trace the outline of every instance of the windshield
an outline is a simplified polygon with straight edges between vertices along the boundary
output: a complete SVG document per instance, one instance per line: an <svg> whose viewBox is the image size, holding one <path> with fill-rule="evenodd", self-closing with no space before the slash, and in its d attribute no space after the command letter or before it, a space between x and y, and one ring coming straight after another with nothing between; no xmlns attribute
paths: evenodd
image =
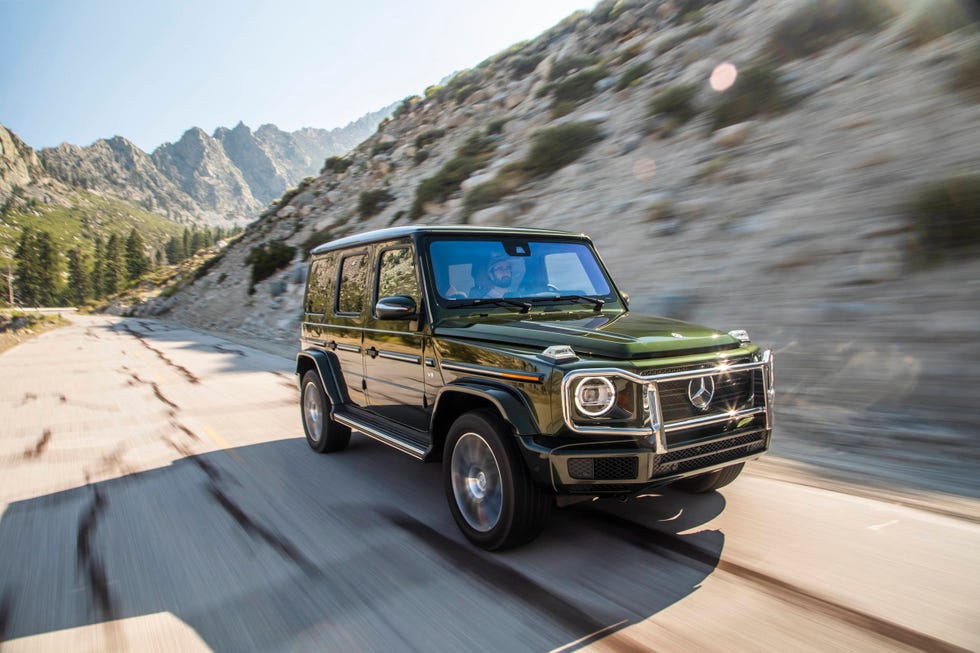
<svg viewBox="0 0 980 653"><path fill-rule="evenodd" d="M491 299L497 298L544 299L562 297L595 297L612 300L612 287L589 245L583 242L555 240L549 241L502 237L476 240L450 239L432 241L429 246L429 255L440 303L452 306L468 303L460 300Z"/></svg>

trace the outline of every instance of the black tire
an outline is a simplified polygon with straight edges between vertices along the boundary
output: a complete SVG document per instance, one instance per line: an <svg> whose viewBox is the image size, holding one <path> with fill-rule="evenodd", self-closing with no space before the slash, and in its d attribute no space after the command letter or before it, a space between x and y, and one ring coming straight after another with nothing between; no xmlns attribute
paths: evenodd
<svg viewBox="0 0 980 653"><path fill-rule="evenodd" d="M302 376L300 408L302 421L307 442L312 449L319 453L326 453L340 451L347 447L351 434L350 428L330 420L330 403L323 389L318 373L314 370L309 370Z"/></svg>
<svg viewBox="0 0 980 653"><path fill-rule="evenodd" d="M514 547L531 541L541 532L553 504L553 498L534 484L513 440L513 435L497 414L488 410L476 410L460 416L451 426L445 445L443 460L444 486L451 513L459 528L470 541L485 550L497 550Z"/></svg>
<svg viewBox="0 0 980 653"><path fill-rule="evenodd" d="M676 481L671 485L681 490L690 493L704 493L712 491L727 485L734 481L741 472L745 463L739 463L710 472Z"/></svg>

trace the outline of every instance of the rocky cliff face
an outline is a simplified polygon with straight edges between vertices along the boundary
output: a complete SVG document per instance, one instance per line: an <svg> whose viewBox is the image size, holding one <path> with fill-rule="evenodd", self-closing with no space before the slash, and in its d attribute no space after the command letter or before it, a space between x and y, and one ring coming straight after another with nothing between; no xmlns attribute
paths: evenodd
<svg viewBox="0 0 980 653"><path fill-rule="evenodd" d="M41 164L34 150L22 142L17 136L0 125L0 202L4 201L14 187L22 187L30 184L32 180L43 175Z"/></svg>
<svg viewBox="0 0 980 653"><path fill-rule="evenodd" d="M223 220L238 221L256 212L262 206L253 195L241 171L226 154L221 142L209 136L202 130L194 128L187 131L178 142L165 144L153 152L152 159L158 169L201 207L210 219L204 218L208 222Z"/></svg>
<svg viewBox="0 0 980 653"><path fill-rule="evenodd" d="M241 172L257 202L263 206L281 195L290 186L290 178L297 180L306 175L298 176L303 172L310 174L311 162L305 162L307 166L300 171L292 171L292 175L288 174L281 162L283 158L275 155L273 150L267 146L243 123L239 123L233 130L216 130L215 137L221 144L225 153Z"/></svg>
<svg viewBox="0 0 980 653"><path fill-rule="evenodd" d="M117 136L110 139L101 139L86 148L65 143L55 148L45 148L40 151L39 158L47 174L69 185L103 193L138 204L146 209L174 219L189 219L197 209L195 202L158 168L147 154L123 137Z"/></svg>
<svg viewBox="0 0 980 653"><path fill-rule="evenodd" d="M838 8L815 17L806 13L815 4L778 1L664 2L603 2L590 15L576 14L531 42L516 46L398 108L395 118L350 155L350 166L328 170L251 228L203 280L147 309L189 324L291 343L298 335L305 266L301 250L292 265L247 295L249 249L274 239L302 247L344 234L411 222L549 227L590 233L621 287L633 296L632 308L726 328L743 328L779 353L779 450L809 457L896 451L934 472L953 475L941 453L975 451L978 405L943 389L980 386L980 347L974 333L980 321L980 267L974 249L943 252L943 263L921 264L923 215L914 207L935 180L980 173L980 105L975 101L976 27L930 33L934 24L914 14L888 14L886 3L830 3ZM363 210L362 193L383 190L392 198L375 213ZM878 6L885 12L861 25L848 12L859 6ZM976 476L963 484L980 495Z"/></svg>

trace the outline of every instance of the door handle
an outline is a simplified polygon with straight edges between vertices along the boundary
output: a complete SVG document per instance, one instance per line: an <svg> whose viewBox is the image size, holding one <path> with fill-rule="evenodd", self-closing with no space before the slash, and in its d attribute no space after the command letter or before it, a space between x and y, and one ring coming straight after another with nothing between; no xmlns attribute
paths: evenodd
<svg viewBox="0 0 980 653"><path fill-rule="evenodd" d="M376 358L379 354L379 351L373 346L366 350L366 353L372 357L372 358Z"/></svg>

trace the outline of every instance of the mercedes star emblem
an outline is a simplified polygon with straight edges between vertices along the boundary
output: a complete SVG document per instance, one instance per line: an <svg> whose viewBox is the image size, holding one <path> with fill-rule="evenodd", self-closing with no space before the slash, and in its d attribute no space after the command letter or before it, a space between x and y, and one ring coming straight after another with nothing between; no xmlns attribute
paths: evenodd
<svg viewBox="0 0 980 653"><path fill-rule="evenodd" d="M712 376L703 376L690 380L688 387L688 396L690 401L693 406L703 411L707 410L715 392L715 384Z"/></svg>

